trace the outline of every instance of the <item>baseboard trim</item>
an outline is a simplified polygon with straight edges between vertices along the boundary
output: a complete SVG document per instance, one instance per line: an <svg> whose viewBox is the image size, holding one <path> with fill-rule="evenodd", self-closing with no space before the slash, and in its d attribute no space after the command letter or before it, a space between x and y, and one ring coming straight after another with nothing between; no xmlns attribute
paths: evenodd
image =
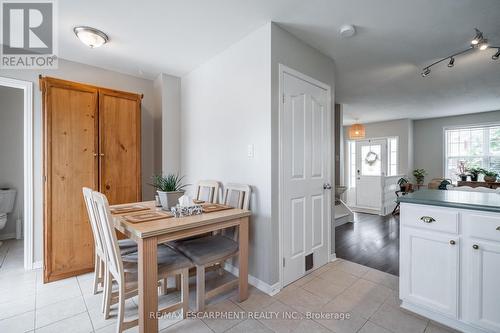
<svg viewBox="0 0 500 333"><path fill-rule="evenodd" d="M4 241L2 240L16 239L16 233L14 232L15 233L10 233L0 234L0 240L1 240Z"/></svg>
<svg viewBox="0 0 500 333"><path fill-rule="evenodd" d="M249 284L269 295L272 296L276 295L280 290L279 283L273 284L275 285L270 285L255 277L249 274L248 279ZM239 276L239 269L236 267L226 262L224 267L227 271L236 276Z"/></svg>
<svg viewBox="0 0 500 333"><path fill-rule="evenodd" d="M336 261L338 258L336 257L336 253L332 253L331 255L330 253L329 261L332 262Z"/></svg>

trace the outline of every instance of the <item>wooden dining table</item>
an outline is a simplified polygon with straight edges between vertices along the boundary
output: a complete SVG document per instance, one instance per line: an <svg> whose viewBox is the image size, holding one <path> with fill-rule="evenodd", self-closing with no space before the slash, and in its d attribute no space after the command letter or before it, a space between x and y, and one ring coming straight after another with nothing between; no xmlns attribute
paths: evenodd
<svg viewBox="0 0 500 333"><path fill-rule="evenodd" d="M203 234L231 227L239 227L239 267L238 286L239 290L238 299L241 303L248 298L248 257L249 219L251 212L246 210L231 208L231 209L177 218L173 217L138 223L129 222L125 217L134 213L113 214L116 229L138 243L138 286L139 308L139 332L158 332L158 295L157 248L158 244ZM162 212L161 208L157 208L154 201L131 203L135 205L146 207L151 211ZM112 210L125 205L110 206Z"/></svg>

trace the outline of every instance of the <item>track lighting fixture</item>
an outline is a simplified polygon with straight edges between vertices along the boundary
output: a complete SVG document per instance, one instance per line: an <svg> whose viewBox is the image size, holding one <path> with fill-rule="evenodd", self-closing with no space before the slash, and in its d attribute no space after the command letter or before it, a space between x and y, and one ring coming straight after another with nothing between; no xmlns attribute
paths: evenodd
<svg viewBox="0 0 500 333"><path fill-rule="evenodd" d="M500 46L490 46L487 39L486 39L481 31L476 28L475 30L476 34L470 43L470 47L462 51L458 52L446 57L439 60L423 68L421 74L423 77L427 77L430 74L431 70L430 68L444 61L449 59L447 66L450 68L454 67L455 57L459 55L467 53L473 50L478 49L482 51L486 50L490 48L496 48L497 51L492 57L493 60L497 60L500 56Z"/></svg>
<svg viewBox="0 0 500 333"><path fill-rule="evenodd" d="M500 56L500 48L498 48L497 51L492 57L493 60L498 60Z"/></svg>
<svg viewBox="0 0 500 333"><path fill-rule="evenodd" d="M454 66L455 59L452 57L451 57L449 62L447 66L450 68Z"/></svg>

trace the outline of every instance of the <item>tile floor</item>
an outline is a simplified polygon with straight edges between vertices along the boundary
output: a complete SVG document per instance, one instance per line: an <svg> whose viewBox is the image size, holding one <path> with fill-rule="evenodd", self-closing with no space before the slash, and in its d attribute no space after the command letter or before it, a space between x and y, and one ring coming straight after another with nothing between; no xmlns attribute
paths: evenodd
<svg viewBox="0 0 500 333"><path fill-rule="evenodd" d="M262 332L306 332L331 333L358 332L363 333L396 332L409 333L415 332L436 333L454 332L427 320L399 309L398 290L398 277L347 261L341 259L329 264L288 286L275 296L271 297L252 287L249 299L242 303L237 303L235 290L212 300L207 307L207 311L197 318L185 319L165 318L160 321L160 332ZM25 272L22 266L22 241L7 241L0 249L0 332L74 332L115 332L115 319L104 320L100 310L102 296L91 294L92 273L43 285L41 270ZM319 317L301 319L307 312L338 313L349 313L350 319L339 320ZM213 319L203 315L218 312L246 313L246 318ZM132 317L137 313L136 299L127 300L127 316ZM261 310L275 315L267 318L248 318L248 313L260 314ZM160 297L160 302L166 304L175 294ZM221 283L215 274L206 285ZM136 327L126 332L138 332ZM111 316L116 314L115 308Z"/></svg>

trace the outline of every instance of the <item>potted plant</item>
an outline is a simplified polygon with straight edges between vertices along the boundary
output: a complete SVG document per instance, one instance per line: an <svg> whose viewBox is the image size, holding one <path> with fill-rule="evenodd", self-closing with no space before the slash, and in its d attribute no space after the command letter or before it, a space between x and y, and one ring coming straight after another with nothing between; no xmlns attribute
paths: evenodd
<svg viewBox="0 0 500 333"><path fill-rule="evenodd" d="M498 173L494 171L490 171L486 170L483 169L482 172L484 175L484 181L487 182L496 182L498 175Z"/></svg>
<svg viewBox="0 0 500 333"><path fill-rule="evenodd" d="M464 161L459 161L458 165L457 166L457 175L460 177L461 181L467 181L467 171L466 162Z"/></svg>
<svg viewBox="0 0 500 333"><path fill-rule="evenodd" d="M480 168L472 167L474 168L470 168L467 170L471 177L471 181L478 181L478 175L482 173L482 169Z"/></svg>
<svg viewBox="0 0 500 333"><path fill-rule="evenodd" d="M175 174L168 174L167 176L157 175L152 176L152 184L156 189L163 209L168 210L173 207L178 203L178 199L184 194L184 188L189 185L182 183L184 176L180 176Z"/></svg>
<svg viewBox="0 0 500 333"><path fill-rule="evenodd" d="M424 170L426 169L417 169L413 170L413 176L415 177L417 184L421 185L422 184L423 184L425 176L428 173Z"/></svg>
<svg viewBox="0 0 500 333"><path fill-rule="evenodd" d="M403 192L407 192L408 182L409 182L406 176L401 178L397 182L400 187L400 191Z"/></svg>

